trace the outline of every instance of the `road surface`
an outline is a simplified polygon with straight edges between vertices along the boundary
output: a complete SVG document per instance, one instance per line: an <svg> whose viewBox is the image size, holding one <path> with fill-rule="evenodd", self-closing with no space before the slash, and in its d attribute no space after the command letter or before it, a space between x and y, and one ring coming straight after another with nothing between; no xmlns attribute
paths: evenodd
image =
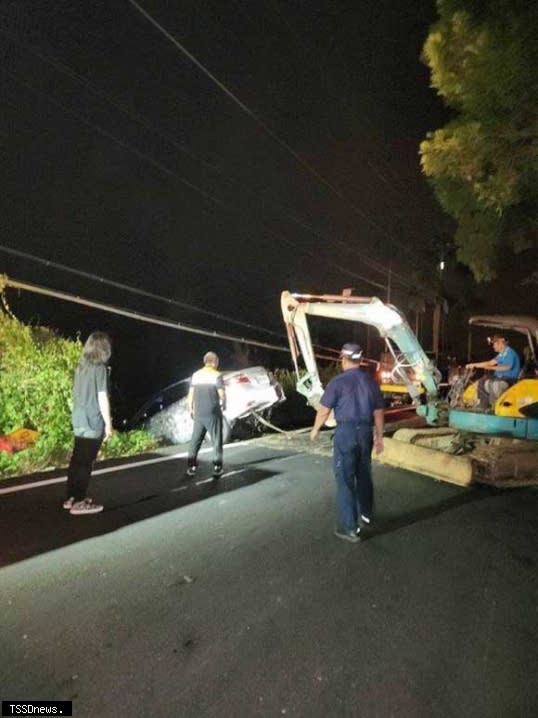
<svg viewBox="0 0 538 718"><path fill-rule="evenodd" d="M499 493L486 488L464 489L384 466L375 469L377 515L373 535L356 545L333 538L334 490L328 455L303 451L304 441L277 449L253 442L226 449L226 475L216 484L203 472L194 480L184 480L185 458L156 457L154 462L100 475L92 480L92 495L107 507L97 516L71 517L60 508L64 487L62 482L0 494L2 638L0 698L73 701L73 715L106 718L110 716L208 718L264 716L349 717L529 718L537 713L538 580L537 576L538 494L535 488ZM9 481L0 488L17 488Z"/></svg>

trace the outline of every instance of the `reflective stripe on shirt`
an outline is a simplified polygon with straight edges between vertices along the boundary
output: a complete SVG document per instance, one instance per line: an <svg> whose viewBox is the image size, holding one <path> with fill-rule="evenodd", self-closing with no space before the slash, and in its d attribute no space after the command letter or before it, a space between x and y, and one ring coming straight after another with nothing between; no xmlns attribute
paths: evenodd
<svg viewBox="0 0 538 718"><path fill-rule="evenodd" d="M219 389L224 389L224 385L221 373L211 367L204 367L192 375L191 381L190 385L193 391L194 405L194 411L197 416L208 416L220 411L220 398L218 392Z"/></svg>

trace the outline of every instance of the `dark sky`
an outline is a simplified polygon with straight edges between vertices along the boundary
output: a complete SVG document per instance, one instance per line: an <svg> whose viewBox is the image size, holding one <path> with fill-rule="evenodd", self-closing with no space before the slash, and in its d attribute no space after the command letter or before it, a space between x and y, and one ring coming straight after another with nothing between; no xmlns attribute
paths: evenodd
<svg viewBox="0 0 538 718"><path fill-rule="evenodd" d="M434 0L408 2L340 0L250 2L142 0L140 4L255 115L250 117L128 2L5 0L0 4L2 183L2 244L280 332L279 291L336 292L349 285L359 293L383 295L387 277L371 263L392 264L394 297L405 303L413 268L431 269L431 244L448 226L419 170L418 145L426 132L444 124L448 115L429 86L428 70L419 61L421 47L435 15ZM207 341L44 301L23 296L10 298L20 318L39 320L71 334L78 329L85 335L97 325L113 331L125 393L141 395L191 368ZM207 327L247 333L207 317L143 300L55 270L0 254L1 269L18 278ZM230 345L220 350L232 362ZM265 132L262 122L280 141Z"/></svg>

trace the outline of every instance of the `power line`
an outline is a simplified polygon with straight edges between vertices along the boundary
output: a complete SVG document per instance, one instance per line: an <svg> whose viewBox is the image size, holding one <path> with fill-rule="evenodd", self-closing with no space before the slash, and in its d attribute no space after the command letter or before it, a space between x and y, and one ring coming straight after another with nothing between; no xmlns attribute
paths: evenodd
<svg viewBox="0 0 538 718"><path fill-rule="evenodd" d="M32 261L41 264L46 267L51 267L89 280L96 281L100 284L120 289L139 296L154 300L165 302L168 304L192 311L239 326L254 330L281 338L286 338L283 334L239 320L231 318L217 312L211 312L187 303L176 300L100 276L80 270L12 248L0 245L0 252L20 258Z"/></svg>
<svg viewBox="0 0 538 718"><path fill-rule="evenodd" d="M299 43L302 47L304 52L316 67L325 90L331 97L336 98L349 113L355 115L356 111L345 97L333 91L331 80L323 65L318 60L318 54L316 54L316 60L313 62L313 54L311 50L303 39L301 32L295 27L281 10L279 5L278 0L273 0L272 4L280 20L285 24L289 31L294 37L294 42ZM407 189L403 179L387 161L381 154L378 158L383 162L389 171L393 173L395 179L401 187L401 190L397 190L393 182L390 182L380 171L378 167L365 157L365 162L386 185L391 190L401 196ZM239 11L247 14L251 21L252 17L246 7L239 6ZM365 119L372 129L374 124L367 115L361 115L361 119ZM337 52L341 49L337 46Z"/></svg>
<svg viewBox="0 0 538 718"><path fill-rule="evenodd" d="M225 341L236 342L269 350L290 353L290 348L215 331L204 329L180 322L176 322L156 316L92 300L80 296L59 291L38 285L10 278L5 275L0 275L0 293L9 288L26 291L51 298L58 299L90 308L159 326L195 334ZM317 358L333 361L336 356L328 356L316 353ZM337 350L329 349L337 354Z"/></svg>
<svg viewBox="0 0 538 718"><path fill-rule="evenodd" d="M12 73L4 69L3 72L22 84L26 88L35 94L46 99L53 104L72 115L91 128L137 156L149 162L152 166L156 167L168 175L177 179L182 183L225 210L237 212L226 203L217 198L213 195L187 180L183 178L175 172L145 153L133 147L128 143L84 117L79 113L67 107L42 91L22 80ZM381 288L385 289L386 287L353 271L332 262L326 262L347 275ZM303 253L313 256L319 261L319 254L303 249ZM288 242L281 233L279 237L283 240ZM297 243L292 243L293 248L297 250Z"/></svg>
<svg viewBox="0 0 538 718"><path fill-rule="evenodd" d="M27 253L0 245L0 251L21 258L29 260L69 273L132 293L136 295L142 296L201 313L208 316L274 336L286 340L286 335L238 320L233 319L216 312L212 312L184 303L134 287L90 273L79 270ZM316 348L325 351L333 352L337 354L338 350L318 344L313 344ZM0 275L0 293L2 288L5 275ZM217 332L206 330L210 336L214 336ZM10 309L5 305L4 309L12 316ZM238 339L237 340L248 344L248 340ZM0 297L0 301L4 301L3 293Z"/></svg>
<svg viewBox="0 0 538 718"><path fill-rule="evenodd" d="M11 34L0 29L0 32L39 58L51 64L55 69L87 87L93 93L109 102L115 107L146 128L170 142L174 147L242 188L252 194L258 199L261 199L248 188L215 165L206 161L179 144L167 133L163 132L149 123L146 118L132 111L114 98L63 64L31 48L25 43L13 38ZM387 275L388 271L384 266L356 251L352 245L334 236L329 237L298 217L291 214L277 202L277 210L286 214L283 218L294 223L325 241L333 242L340 245L349 252L359 255L362 263L380 273ZM56 103L65 111L70 112L89 125L94 129L99 130L101 128L60 103ZM355 273L352 276L379 288L386 290L386 286ZM224 206L221 201L191 183L189 187L200 192L206 197ZM413 284L394 271L395 276L403 286L409 287ZM23 82L29 90L39 93L41 91ZM50 101L55 102L49 95L45 95ZM108 135L109 139L113 137L109 132ZM132 149L124 143L125 148ZM349 275L349 269L344 272ZM167 167L165 171L171 172ZM341 270L338 265L333 265ZM182 181L181 177L175 175Z"/></svg>
<svg viewBox="0 0 538 718"><path fill-rule="evenodd" d="M293 156L296 161L319 181L328 188L350 207L354 211L378 231L393 242L408 251L406 247L397 241L392 234L380 226L360 208L353 204L330 182L326 179L309 163L286 142L279 137L269 126L214 75L170 33L142 7L134 0L127 1L179 50L186 56L215 84L274 140L282 147Z"/></svg>
<svg viewBox="0 0 538 718"><path fill-rule="evenodd" d="M55 290L46 287L9 278L4 275L0 280L0 286L26 291L48 297L62 300L106 312L160 326L227 341L239 342L245 344L276 351L289 352L288 348L216 331L208 330L184 323L173 321L156 316L97 301Z"/></svg>
<svg viewBox="0 0 538 718"><path fill-rule="evenodd" d="M224 203L213 195L187 180L182 177L152 157L132 146L112 133L89 120L75 110L66 106L46 93L36 88L4 68L3 67L2 71L16 81L20 83L29 90L40 96L45 98L53 104L76 117L82 122L115 143L133 153L140 158L145 160L167 174L176 178L182 183L211 201L224 207Z"/></svg>

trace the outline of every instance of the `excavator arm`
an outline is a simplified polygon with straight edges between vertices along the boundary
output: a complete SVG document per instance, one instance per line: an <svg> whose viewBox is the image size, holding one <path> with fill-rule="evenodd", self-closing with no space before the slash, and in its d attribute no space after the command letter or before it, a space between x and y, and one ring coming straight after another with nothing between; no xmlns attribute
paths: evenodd
<svg viewBox="0 0 538 718"><path fill-rule="evenodd" d="M476 412L468 409L457 410L452 400L450 409L439 399L440 374L424 352L404 316L394 307L384 303L379 298L330 295L299 295L284 291L281 296L281 306L297 377L297 390L317 409L323 391L308 325L308 315L359 322L376 328L389 347L395 359L394 377L405 383L419 415L436 428L401 428L384 440L384 451L377 460L389 465L415 471L432 478L463 486L478 482L502 486L538 485L538 419L522 414L521 418ZM515 405L520 394L520 406L532 405L538 379L524 379L508 389L498 402ZM451 426L440 427L445 417L445 409ZM299 358L304 362L306 373L302 376ZM507 326L517 326L510 317L506 321ZM491 326L491 318L485 316L484 320ZM416 386L418 379L423 389Z"/></svg>
<svg viewBox="0 0 538 718"><path fill-rule="evenodd" d="M405 383L419 415L423 416L429 424L437 424L439 419L439 393L440 375L421 347L415 335L402 314L394 306L386 304L376 297L362 297L339 295L312 295L292 294L285 290L281 296L281 308L288 335L291 352L297 377L297 390L317 409L323 391L309 329L307 315L359 322L376 328L381 337L389 340L388 344L395 357L395 374ZM307 372L301 377L299 362L301 355ZM425 396L416 385L417 378L425 389ZM398 350L398 356L394 351L393 344Z"/></svg>

